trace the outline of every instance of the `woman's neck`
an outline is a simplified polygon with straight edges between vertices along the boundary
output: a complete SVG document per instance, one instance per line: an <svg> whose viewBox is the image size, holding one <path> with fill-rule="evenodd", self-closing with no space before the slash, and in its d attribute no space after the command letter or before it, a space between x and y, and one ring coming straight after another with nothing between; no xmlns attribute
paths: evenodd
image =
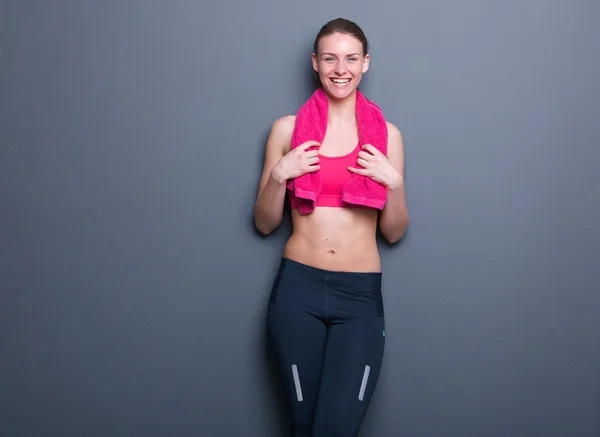
<svg viewBox="0 0 600 437"><path fill-rule="evenodd" d="M328 103L328 122L330 126L335 129L349 124L354 125L356 122L356 91L355 91L347 97L341 100L333 99L327 95Z"/></svg>

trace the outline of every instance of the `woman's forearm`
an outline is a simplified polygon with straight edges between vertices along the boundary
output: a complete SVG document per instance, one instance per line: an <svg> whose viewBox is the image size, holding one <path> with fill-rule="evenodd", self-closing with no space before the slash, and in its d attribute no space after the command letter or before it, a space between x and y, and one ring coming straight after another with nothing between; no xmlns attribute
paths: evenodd
<svg viewBox="0 0 600 437"><path fill-rule="evenodd" d="M387 199L386 204L380 216L380 229L382 234L390 243L394 243L398 241L402 238L409 223L409 218L406 200L406 192L403 180L398 186L392 187L388 187Z"/></svg>
<svg viewBox="0 0 600 437"><path fill-rule="evenodd" d="M276 174L278 172L271 171L269 178L262 191L258 197L254 207L254 215L255 225L260 232L266 235L272 232L279 226L282 221L286 190L286 180Z"/></svg>

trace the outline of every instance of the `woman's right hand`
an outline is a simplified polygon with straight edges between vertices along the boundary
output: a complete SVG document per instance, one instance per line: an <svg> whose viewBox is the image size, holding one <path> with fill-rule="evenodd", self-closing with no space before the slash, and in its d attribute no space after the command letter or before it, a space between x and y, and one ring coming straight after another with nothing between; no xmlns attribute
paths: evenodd
<svg viewBox="0 0 600 437"><path fill-rule="evenodd" d="M310 147L320 147L320 143L313 141L307 141L292 150L283 156L273 168L271 174L278 182L282 183L286 181L300 176L306 173L316 171L320 168L319 163L319 152L318 148L313 150L307 151Z"/></svg>

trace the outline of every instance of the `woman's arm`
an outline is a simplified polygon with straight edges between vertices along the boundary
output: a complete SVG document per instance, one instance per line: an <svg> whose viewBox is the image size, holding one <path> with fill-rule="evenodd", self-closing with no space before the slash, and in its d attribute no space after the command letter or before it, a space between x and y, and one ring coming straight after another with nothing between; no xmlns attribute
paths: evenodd
<svg viewBox="0 0 600 437"><path fill-rule="evenodd" d="M384 208L380 215L379 226L382 234L390 243L394 243L400 240L403 236L409 222L404 181L404 147L401 132L393 124L388 122L388 149L387 158L397 171L396 176L393 181L387 185L387 200Z"/></svg>
<svg viewBox="0 0 600 437"><path fill-rule="evenodd" d="M286 116L275 121L272 126L266 145L263 169L259 184L257 198L254 207L254 215L255 225L260 232L266 235L270 233L280 225L282 219L286 190L286 186L287 180L274 169L279 160L284 156L287 145L290 140L294 125L294 116Z"/></svg>

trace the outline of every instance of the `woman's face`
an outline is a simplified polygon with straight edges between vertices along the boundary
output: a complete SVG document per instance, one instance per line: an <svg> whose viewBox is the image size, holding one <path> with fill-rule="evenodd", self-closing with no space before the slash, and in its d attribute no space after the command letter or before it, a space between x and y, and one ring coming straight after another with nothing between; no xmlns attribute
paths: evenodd
<svg viewBox="0 0 600 437"><path fill-rule="evenodd" d="M363 47L361 42L354 36L342 33L334 33L321 38L318 45L320 53L312 55L313 68L318 74L325 91L335 98L342 99L353 93L357 88L359 84L363 73L367 72L369 65L369 54L363 56Z"/></svg>

